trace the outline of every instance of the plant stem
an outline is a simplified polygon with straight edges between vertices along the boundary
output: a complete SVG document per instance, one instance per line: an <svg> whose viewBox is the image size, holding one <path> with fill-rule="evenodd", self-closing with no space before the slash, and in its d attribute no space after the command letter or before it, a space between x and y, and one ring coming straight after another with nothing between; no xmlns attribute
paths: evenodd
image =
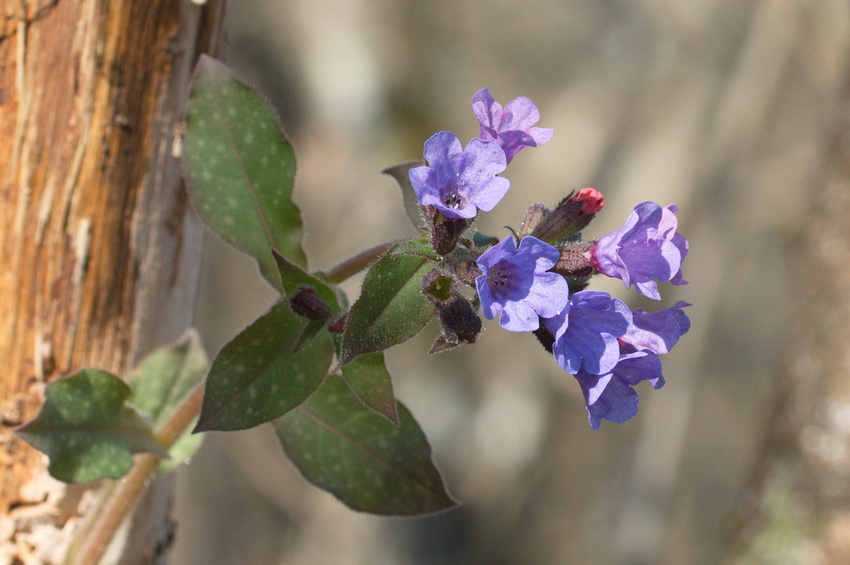
<svg viewBox="0 0 850 565"><path fill-rule="evenodd" d="M160 459L152 454L145 453L138 456L130 472L117 483L96 521L82 542L79 553L68 562L74 565L96 565L100 560L117 530L158 465ZM165 423L154 434L154 439L167 451L179 436L191 423L200 411L205 383L203 380L191 390Z"/></svg>
<svg viewBox="0 0 850 565"><path fill-rule="evenodd" d="M377 245L347 259L325 271L325 275L329 283L340 283L363 269L379 257L392 246L400 242L400 240L382 243Z"/></svg>
<svg viewBox="0 0 850 565"><path fill-rule="evenodd" d="M112 491L91 528L85 532L85 540L75 540L72 548L78 544L81 550L66 561L70 565L97 565L108 547L116 532L155 471L160 459L152 454L145 453L137 456L134 465L125 477L113 487ZM200 412L205 382L201 382L193 388L167 421L154 434L154 439L167 451L179 436ZM345 260L325 272L328 282L335 283L342 282L366 267L399 241L392 241L379 244Z"/></svg>

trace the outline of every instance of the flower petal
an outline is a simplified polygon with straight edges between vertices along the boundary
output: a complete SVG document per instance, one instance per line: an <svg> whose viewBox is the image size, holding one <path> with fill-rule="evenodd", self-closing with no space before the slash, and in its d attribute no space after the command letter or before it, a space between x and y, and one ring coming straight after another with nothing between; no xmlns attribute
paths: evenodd
<svg viewBox="0 0 850 565"><path fill-rule="evenodd" d="M634 285L640 293L654 299L661 299L656 282L671 282L675 284L686 284L681 272L681 266L688 250L687 240L676 232L678 225L676 215L677 207L673 205L663 208L653 202L648 201L637 205L623 227L599 239L591 248L591 263L597 271L607 276L621 279L627 288Z"/></svg>

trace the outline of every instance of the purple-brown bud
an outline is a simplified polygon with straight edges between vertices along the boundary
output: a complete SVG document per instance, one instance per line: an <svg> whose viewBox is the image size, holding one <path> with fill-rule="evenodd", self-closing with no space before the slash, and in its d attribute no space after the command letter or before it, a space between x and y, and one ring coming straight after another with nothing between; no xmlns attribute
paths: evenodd
<svg viewBox="0 0 850 565"><path fill-rule="evenodd" d="M434 213L431 225L431 242L434 249L439 255L444 256L454 250L461 235L465 231L469 224L469 220L463 218L455 219L447 218L438 213Z"/></svg>
<svg viewBox="0 0 850 565"><path fill-rule="evenodd" d="M455 294L451 299L438 307L439 318L443 332L430 349L431 354L445 351L463 343L475 343L482 327L482 322L465 297Z"/></svg>
<svg viewBox="0 0 850 565"><path fill-rule="evenodd" d="M331 313L329 306L325 304L312 287L301 285L296 290L290 298L289 303L291 310L298 315L311 320L323 320L328 318Z"/></svg>

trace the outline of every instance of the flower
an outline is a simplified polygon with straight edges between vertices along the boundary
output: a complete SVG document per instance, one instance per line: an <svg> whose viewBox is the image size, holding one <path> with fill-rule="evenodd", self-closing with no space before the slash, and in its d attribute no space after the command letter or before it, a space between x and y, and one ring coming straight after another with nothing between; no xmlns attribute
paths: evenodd
<svg viewBox="0 0 850 565"><path fill-rule="evenodd" d="M607 292L584 290L575 293L570 299L566 308L559 314L545 320L546 329L554 336L553 353L558 364L568 373L575 374L582 368L590 374L601 375L612 370L620 358L620 351L617 339L625 334L632 322L632 313L625 303L610 296Z"/></svg>
<svg viewBox="0 0 850 565"><path fill-rule="evenodd" d="M568 200L572 202L581 202L582 206L580 212L583 214L594 214L600 211L604 205L604 197L600 192L593 188L583 188Z"/></svg>
<svg viewBox="0 0 850 565"><path fill-rule="evenodd" d="M610 371L599 375L592 374L582 368L575 374L584 395L590 424L593 429L598 429L602 419L622 424L638 412L638 396L632 387L645 379L656 390L665 384L659 355L668 353L690 326L690 320L681 309L691 305L681 300L672 307L653 313L646 313L641 308L632 312L633 321L624 335L619 338L620 358Z"/></svg>
<svg viewBox="0 0 850 565"><path fill-rule="evenodd" d="M526 211L526 217L523 222L523 230L529 230L530 234L544 241L556 244L561 243L571 239L589 224L604 204L604 196L593 188L583 188L576 194L570 194L559 202L555 209L550 211L541 204L533 205ZM583 261L588 262L587 256Z"/></svg>
<svg viewBox="0 0 850 565"><path fill-rule="evenodd" d="M531 100L525 97L520 97L506 104L504 108L493 99L487 87L478 91L472 99L472 108L480 124L480 133L481 139L494 140L503 148L508 164L518 152L525 147L533 147L544 144L550 140L553 134L553 128L532 127L538 122L540 116L538 110Z"/></svg>
<svg viewBox="0 0 850 565"><path fill-rule="evenodd" d="M476 285L480 299L482 311L486 318L492 319L500 315L500 326L511 331L533 331L539 327L539 317L547 318L558 315L567 304L569 291L568 283L562 276L547 271L557 263L560 255L557 249L534 237L528 236L522 239L518 249L514 237L509 237L490 248L477 259L477 264L483 273L476 278Z"/></svg>
<svg viewBox="0 0 850 565"><path fill-rule="evenodd" d="M623 227L601 238L590 250L591 263L597 271L607 276L622 279L627 289L633 284L641 294L654 299L660 299L656 281L673 283L677 285L688 284L681 274L681 265L688 252L688 242L677 230L676 205L670 205L664 208L653 202L644 202L635 207Z"/></svg>
<svg viewBox="0 0 850 565"><path fill-rule="evenodd" d="M642 309L633 310L633 322L626 332L620 339L621 344L627 344L636 350L648 350L658 354L666 354L690 328L690 320L681 309L692 304L680 301L672 307L652 313L647 313Z"/></svg>
<svg viewBox="0 0 850 565"><path fill-rule="evenodd" d="M602 419L618 423L625 422L637 414L639 398L637 393L632 387L641 381L648 380L654 388L659 388L665 384L661 373L662 365L657 355L649 351L638 351L621 356L619 362L609 371L600 375L593 374L581 368L575 375L585 399L589 423L594 430L598 430Z"/></svg>
<svg viewBox="0 0 850 565"><path fill-rule="evenodd" d="M496 143L475 138L463 150L459 140L453 133L445 131L435 134L425 142L424 155L427 165L411 169L409 175L413 188L420 203L424 206L433 205L444 217L454 219L467 219L475 217L478 209L489 211L500 201L510 186L509 180L495 176L506 168L505 152Z"/></svg>

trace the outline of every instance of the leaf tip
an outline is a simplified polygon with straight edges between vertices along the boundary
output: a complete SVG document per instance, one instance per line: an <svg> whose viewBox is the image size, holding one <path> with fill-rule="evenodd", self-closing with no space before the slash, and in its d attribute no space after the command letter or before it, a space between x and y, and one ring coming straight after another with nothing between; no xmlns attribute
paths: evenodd
<svg viewBox="0 0 850 565"><path fill-rule="evenodd" d="M202 418L203 414L199 418L195 426L191 431L190 434L194 435L197 434L215 430L214 424L211 424L209 418Z"/></svg>
<svg viewBox="0 0 850 565"><path fill-rule="evenodd" d="M392 408L387 410L386 412L382 412L381 415L391 422L397 429L400 425L400 421L398 412L394 403Z"/></svg>

